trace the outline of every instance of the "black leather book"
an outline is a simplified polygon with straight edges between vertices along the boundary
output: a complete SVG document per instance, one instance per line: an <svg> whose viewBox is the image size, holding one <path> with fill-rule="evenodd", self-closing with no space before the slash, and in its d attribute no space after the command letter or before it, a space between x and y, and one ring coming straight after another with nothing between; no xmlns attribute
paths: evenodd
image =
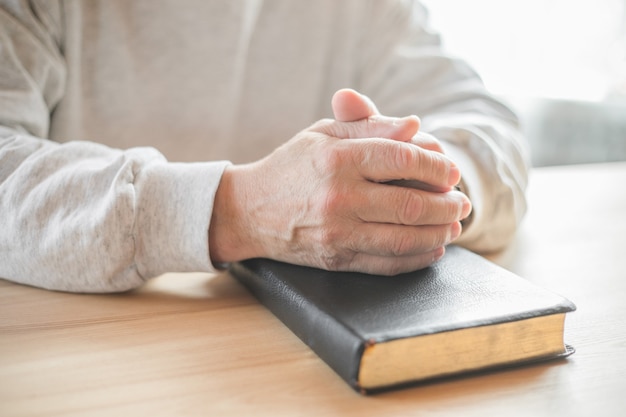
<svg viewBox="0 0 626 417"><path fill-rule="evenodd" d="M574 350L563 343L565 314L576 309L573 303L514 274L467 250L452 246L441 260L430 267L415 272L389 277L356 273L332 272L264 259L253 259L231 265L231 273L242 283L270 310L358 392L367 393L440 377L567 356Z"/></svg>

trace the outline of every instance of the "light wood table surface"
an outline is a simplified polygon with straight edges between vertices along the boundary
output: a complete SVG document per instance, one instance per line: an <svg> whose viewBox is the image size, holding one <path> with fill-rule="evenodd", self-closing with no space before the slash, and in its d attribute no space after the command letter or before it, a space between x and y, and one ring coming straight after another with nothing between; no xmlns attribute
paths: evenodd
<svg viewBox="0 0 626 417"><path fill-rule="evenodd" d="M530 209L517 238L507 250L491 258L524 277L570 298L579 308L566 320L566 341L577 348L577 352L566 360L434 383L368 397L364 397L351 390L334 372L227 274L170 274L157 278L139 290L121 295L80 295L52 292L0 281L0 416L81 416L85 415L154 416L208 415L215 416L421 416L425 415L492 416L626 416L626 163L615 163L534 169L529 190Z"/></svg>

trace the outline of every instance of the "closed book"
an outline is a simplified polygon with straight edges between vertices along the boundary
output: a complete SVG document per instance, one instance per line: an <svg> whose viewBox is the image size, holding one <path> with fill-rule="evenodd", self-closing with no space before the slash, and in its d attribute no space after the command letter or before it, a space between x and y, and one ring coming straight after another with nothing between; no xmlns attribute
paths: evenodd
<svg viewBox="0 0 626 417"><path fill-rule="evenodd" d="M565 314L576 309L574 304L563 297L534 284L465 249L451 245L444 257L428 268L409 273L388 277L349 272L332 272L265 259L253 259L233 264L230 272L340 376L358 392L369 393L441 377L562 357L572 353L573 349L563 342Z"/></svg>

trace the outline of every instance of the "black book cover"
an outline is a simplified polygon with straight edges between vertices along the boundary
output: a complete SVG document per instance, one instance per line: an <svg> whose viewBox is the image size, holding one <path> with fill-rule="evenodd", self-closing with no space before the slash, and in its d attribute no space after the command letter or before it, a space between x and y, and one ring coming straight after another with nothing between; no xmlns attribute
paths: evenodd
<svg viewBox="0 0 626 417"><path fill-rule="evenodd" d="M363 391L357 382L361 358L367 344L382 343L393 340L527 319L535 317L572 311L576 308L569 300L542 288L494 264L482 257L459 247L451 246L444 257L432 266L422 270L390 277L347 272L332 272L265 259L252 259L231 265L231 273L245 286L273 313L355 389ZM566 355L574 351L567 347L561 354L554 357Z"/></svg>

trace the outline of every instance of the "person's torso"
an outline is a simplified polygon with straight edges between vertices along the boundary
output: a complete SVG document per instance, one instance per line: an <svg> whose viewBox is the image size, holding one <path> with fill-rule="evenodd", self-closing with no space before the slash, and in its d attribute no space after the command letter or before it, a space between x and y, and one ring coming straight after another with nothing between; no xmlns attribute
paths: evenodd
<svg viewBox="0 0 626 417"><path fill-rule="evenodd" d="M356 50L356 30L351 30L358 20L352 2L233 1L171 1L163 0L107 1L65 3L64 14L65 29L64 54L68 68L66 95L53 113L50 137L56 140L90 140L121 148L146 145L157 147L172 161L223 159L244 162L259 158L317 119L330 115L330 98L337 88L352 86L355 78L352 51Z"/></svg>

